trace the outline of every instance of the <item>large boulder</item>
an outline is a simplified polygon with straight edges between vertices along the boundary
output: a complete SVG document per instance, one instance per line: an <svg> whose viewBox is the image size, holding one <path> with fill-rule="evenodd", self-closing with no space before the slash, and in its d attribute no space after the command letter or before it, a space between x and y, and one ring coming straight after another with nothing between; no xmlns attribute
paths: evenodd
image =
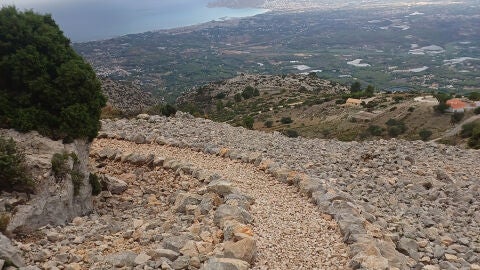
<svg viewBox="0 0 480 270"><path fill-rule="evenodd" d="M233 220L246 224L251 223L253 220L252 216L245 210L237 206L223 204L218 207L218 208L215 212L214 217L214 221L217 226L222 227L223 227L225 222L229 220Z"/></svg>
<svg viewBox="0 0 480 270"><path fill-rule="evenodd" d="M31 194L30 199L26 204L17 205L13 211L13 215L7 228L7 231L30 231L49 224L54 226L65 224L70 221L75 217L87 214L93 209L93 200L91 194L91 187L89 183L88 159L89 153L89 143L84 140L76 140L72 143L63 145L62 141L54 141L40 135L35 131L27 133L22 133L12 130L0 130L0 136L13 138L19 148L24 149L28 170L32 177L35 183L34 194ZM74 186L71 175L67 174L61 179L57 179L52 171L52 166L51 159L55 153L66 153L71 154L77 157L75 163L71 157L67 163L69 169L75 168L76 172L81 176L79 186L78 192L74 192Z"/></svg>
<svg viewBox="0 0 480 270"><path fill-rule="evenodd" d="M224 245L224 257L238 259L252 263L256 257L257 249L255 240L252 238L245 238L237 242L228 241Z"/></svg>
<svg viewBox="0 0 480 270"><path fill-rule="evenodd" d="M102 180L102 183L107 189L109 191L113 194L120 194L124 192L128 187L127 183L122 180L119 179L108 175L105 175Z"/></svg>
<svg viewBox="0 0 480 270"><path fill-rule="evenodd" d="M7 237L0 233L0 260L3 260L12 262L15 266L20 267L25 266L25 264L20 252L18 249L12 246L11 241Z"/></svg>

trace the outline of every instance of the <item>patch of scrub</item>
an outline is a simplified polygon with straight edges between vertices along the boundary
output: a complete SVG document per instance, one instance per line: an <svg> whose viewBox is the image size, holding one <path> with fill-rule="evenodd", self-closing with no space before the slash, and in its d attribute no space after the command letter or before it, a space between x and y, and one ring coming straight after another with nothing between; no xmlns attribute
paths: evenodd
<svg viewBox="0 0 480 270"><path fill-rule="evenodd" d="M372 65L366 63L362 63L360 62L364 59L355 59L355 60L347 62L348 65L351 65L357 67L367 67Z"/></svg>

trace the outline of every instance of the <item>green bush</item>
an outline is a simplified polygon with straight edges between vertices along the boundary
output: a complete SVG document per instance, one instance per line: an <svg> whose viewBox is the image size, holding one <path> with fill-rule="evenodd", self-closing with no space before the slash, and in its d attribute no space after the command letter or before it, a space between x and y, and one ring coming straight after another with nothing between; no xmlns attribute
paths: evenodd
<svg viewBox="0 0 480 270"><path fill-rule="evenodd" d="M0 191L4 190L8 191L19 190L24 191L22 190L31 191L33 188L33 181L28 174L27 169L25 162L25 157L24 153L18 150L15 143L12 138L6 139L0 136Z"/></svg>
<svg viewBox="0 0 480 270"><path fill-rule="evenodd" d="M434 106L434 110L437 112L442 114L446 112L450 107L449 105L448 105L444 102L440 102L439 105Z"/></svg>
<svg viewBox="0 0 480 270"><path fill-rule="evenodd" d="M292 121L291 117L282 117L280 121L282 124L288 124L293 123L293 119Z"/></svg>
<svg viewBox="0 0 480 270"><path fill-rule="evenodd" d="M89 178L89 182L92 188L92 194L93 196L97 196L102 190L102 185L99 179L98 175L91 173L90 172Z"/></svg>
<svg viewBox="0 0 480 270"><path fill-rule="evenodd" d="M381 127L376 125L370 125L367 129L368 132L373 136L381 136L384 130L385 129Z"/></svg>
<svg viewBox="0 0 480 270"><path fill-rule="evenodd" d="M255 96L259 96L260 94L258 89L251 86L247 86L242 92L241 95L244 99L248 99L253 97Z"/></svg>
<svg viewBox="0 0 480 270"><path fill-rule="evenodd" d="M265 127L270 128L273 126L273 121L269 120L267 121L265 121L264 124Z"/></svg>
<svg viewBox="0 0 480 270"><path fill-rule="evenodd" d="M162 115L168 117L169 117L176 114L177 110L176 107L170 104L158 104L151 107L146 110L146 113L153 115Z"/></svg>
<svg viewBox="0 0 480 270"><path fill-rule="evenodd" d="M55 153L52 157L51 162L52 166L52 170L57 181L58 182L63 181L67 175L70 175L74 190L74 195L78 195L80 189L83 184L83 180L85 176L80 171L78 167L80 163L78 158L76 154L72 152L73 153L62 152L64 153ZM70 168L69 161L71 157L73 164L73 168Z"/></svg>
<svg viewBox="0 0 480 270"><path fill-rule="evenodd" d="M66 152L62 152L64 153L56 153L53 155L51 160L52 168L54 175L58 180L63 179L66 175L70 173L70 170L68 162L70 155Z"/></svg>
<svg viewBox="0 0 480 270"><path fill-rule="evenodd" d="M31 11L19 12L13 7L5 7L0 10L0 128L14 128L21 131L37 130L43 135L56 139L63 139L67 141L77 138L95 138L100 127L99 122L101 108L105 105L106 99L101 93L101 87L92 68L76 53L70 45L70 41L65 37L50 15L39 15Z"/></svg>
<svg viewBox="0 0 480 270"><path fill-rule="evenodd" d="M460 136L464 138L469 138L468 142L468 146L475 149L480 149L480 122L474 122L472 123L468 123L462 126L462 129L460 133Z"/></svg>
<svg viewBox="0 0 480 270"><path fill-rule="evenodd" d="M5 233L7 228L10 221L10 215L5 213L1 214L0 215L0 233Z"/></svg>
<svg viewBox="0 0 480 270"><path fill-rule="evenodd" d="M393 119L389 119L386 123L387 127L388 126L387 130L390 137L396 137L405 132L407 128L403 122Z"/></svg>
<svg viewBox="0 0 480 270"><path fill-rule="evenodd" d="M243 123L244 127L248 128L249 129L253 129L254 122L254 118L250 116L247 116L243 118Z"/></svg>
<svg viewBox="0 0 480 270"><path fill-rule="evenodd" d="M425 129L423 129L419 131L419 135L420 137L423 141L427 141L431 136L433 133L432 131Z"/></svg>
<svg viewBox="0 0 480 270"><path fill-rule="evenodd" d="M299 136L298 132L296 130L290 129L286 129L288 130L284 130L283 133L286 136L291 138L295 138Z"/></svg>
<svg viewBox="0 0 480 270"><path fill-rule="evenodd" d="M474 113L478 115L479 113L480 115L480 107L478 107L474 109Z"/></svg>

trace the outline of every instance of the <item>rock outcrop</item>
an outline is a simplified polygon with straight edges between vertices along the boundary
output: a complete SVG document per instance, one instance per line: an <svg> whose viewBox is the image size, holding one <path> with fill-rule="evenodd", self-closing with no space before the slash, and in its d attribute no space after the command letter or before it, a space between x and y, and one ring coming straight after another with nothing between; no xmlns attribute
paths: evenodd
<svg viewBox="0 0 480 270"><path fill-rule="evenodd" d="M83 140L77 140L69 144L64 144L60 141L54 141L48 138L41 136L36 132L20 133L13 130L0 130L0 136L13 138L19 148L23 150L26 156L27 167L35 183L34 194L25 194L16 192L10 193L3 192L0 199L7 201L16 201L7 211L12 215L6 231L12 232L31 231L48 224L53 226L66 224L75 217L87 214L91 211L93 206L92 202L91 189L88 178L89 177L88 162L89 143ZM52 170L52 158L54 154L62 154L67 153L69 157L65 160L68 171L75 170L77 181L78 192L74 192L74 184L72 180L72 175L68 173L61 177L56 177Z"/></svg>

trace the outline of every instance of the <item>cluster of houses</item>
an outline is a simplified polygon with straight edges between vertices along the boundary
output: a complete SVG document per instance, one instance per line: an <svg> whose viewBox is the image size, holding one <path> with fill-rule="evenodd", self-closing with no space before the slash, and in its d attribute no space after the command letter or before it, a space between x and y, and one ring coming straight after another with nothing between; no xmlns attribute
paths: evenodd
<svg viewBox="0 0 480 270"><path fill-rule="evenodd" d="M474 109L480 107L480 101L472 101L466 98L453 98L445 102L449 107L446 112L463 112ZM433 105L438 105L439 102L434 96L428 95L414 98L415 102L427 103ZM366 99L361 99L347 98L345 105L355 106L359 106L363 103L367 104L371 101L375 99L374 97Z"/></svg>
<svg viewBox="0 0 480 270"><path fill-rule="evenodd" d="M446 103L449 107L446 112L463 112L474 109L478 107L480 107L480 101L472 101L468 99L464 98L454 98L447 100ZM417 97L413 99L417 102L428 103L434 105L438 105L439 103L438 101L435 97L431 96L423 96L421 97Z"/></svg>

